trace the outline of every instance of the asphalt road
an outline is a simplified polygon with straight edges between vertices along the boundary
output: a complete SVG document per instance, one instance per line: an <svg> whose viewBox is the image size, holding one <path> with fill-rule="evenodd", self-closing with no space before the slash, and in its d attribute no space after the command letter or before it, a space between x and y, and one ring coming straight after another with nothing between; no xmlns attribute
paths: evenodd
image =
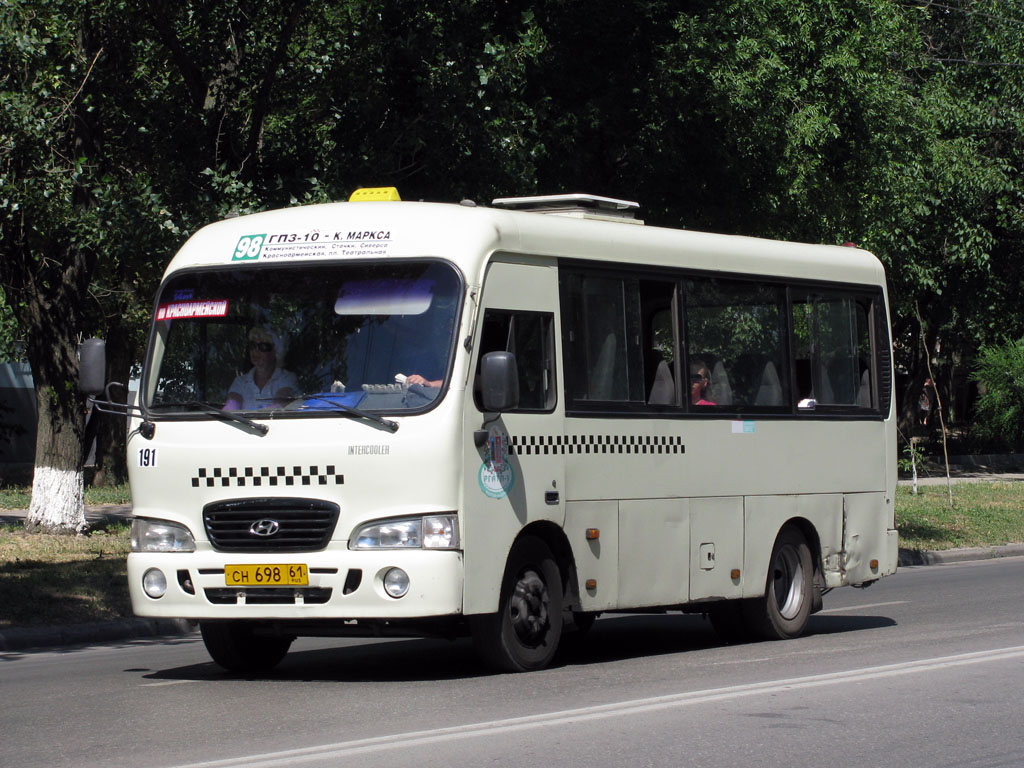
<svg viewBox="0 0 1024 768"><path fill-rule="evenodd" d="M275 674L255 681L232 677L210 663L201 642L191 638L0 655L0 765L5 766L397 766L770 766L967 766L977 768L1024 765L1024 557L904 569L868 590L840 589L828 595L807 636L796 641L723 646L699 616L613 616L600 619L583 647L550 670L526 675L484 675L465 642L300 640Z"/></svg>

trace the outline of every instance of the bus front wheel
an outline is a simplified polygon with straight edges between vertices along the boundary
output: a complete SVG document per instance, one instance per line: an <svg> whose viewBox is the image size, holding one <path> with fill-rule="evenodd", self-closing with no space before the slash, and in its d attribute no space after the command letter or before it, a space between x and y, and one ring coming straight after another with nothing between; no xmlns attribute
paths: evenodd
<svg viewBox="0 0 1024 768"><path fill-rule="evenodd" d="M208 622L200 622L200 631L207 650L214 662L229 671L245 674L254 674L268 671L277 665L286 655L294 639L290 637L266 636L257 634L249 623L238 621Z"/></svg>
<svg viewBox="0 0 1024 768"><path fill-rule="evenodd" d="M502 580L498 613L470 616L471 631L475 648L485 664L498 671L515 672L538 670L547 666L555 655L562 629L563 594L560 570L548 546L536 537L526 536L517 541L511 549Z"/></svg>
<svg viewBox="0 0 1024 768"><path fill-rule="evenodd" d="M813 594L813 566L809 547L802 532L794 526L788 526L781 531L775 543L770 560L764 599L744 601L743 610L747 625L756 635L766 639L788 639L800 636L806 628L811 610Z"/></svg>

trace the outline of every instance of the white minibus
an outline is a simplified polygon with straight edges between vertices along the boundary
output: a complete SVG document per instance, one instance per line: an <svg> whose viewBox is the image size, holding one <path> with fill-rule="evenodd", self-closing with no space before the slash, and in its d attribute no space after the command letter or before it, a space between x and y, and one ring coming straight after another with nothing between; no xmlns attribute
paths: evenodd
<svg viewBox="0 0 1024 768"><path fill-rule="evenodd" d="M136 615L196 620L212 659L229 670L258 673L280 662L297 636L470 636L482 659L495 670L532 671L550 664L564 632L585 632L601 612L685 611L705 614L726 640L800 636L830 588L871 583L897 570L893 374L884 270L876 257L858 248L800 244L644 226L633 202L583 195L498 199L489 206L404 202L389 188L357 191L349 202L288 208L227 219L195 232L172 260L159 287L137 409L130 415L128 453L134 515L127 578Z"/></svg>

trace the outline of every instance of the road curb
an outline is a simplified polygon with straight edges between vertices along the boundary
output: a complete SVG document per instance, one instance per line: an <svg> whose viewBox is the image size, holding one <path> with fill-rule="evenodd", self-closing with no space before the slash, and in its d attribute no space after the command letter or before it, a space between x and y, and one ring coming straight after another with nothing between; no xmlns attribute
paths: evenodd
<svg viewBox="0 0 1024 768"><path fill-rule="evenodd" d="M967 548L933 551L923 550L899 549L898 566L934 565L1018 556L1024 556L1024 544L1009 544L1000 546Z"/></svg>
<svg viewBox="0 0 1024 768"><path fill-rule="evenodd" d="M135 639L152 638L190 634L197 631L192 623L183 619L126 619L103 622L95 622L62 626L0 628L0 652L79 645Z"/></svg>

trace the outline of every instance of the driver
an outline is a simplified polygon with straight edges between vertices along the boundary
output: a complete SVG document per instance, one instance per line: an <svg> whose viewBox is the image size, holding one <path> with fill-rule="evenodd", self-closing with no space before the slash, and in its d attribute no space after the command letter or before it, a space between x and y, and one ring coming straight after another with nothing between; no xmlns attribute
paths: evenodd
<svg viewBox="0 0 1024 768"><path fill-rule="evenodd" d="M283 358L286 349L284 336L270 325L252 327L248 335L248 349L251 369L235 378L231 385L223 410L255 410L282 406L297 395L297 380L294 373L278 367L278 362Z"/></svg>

